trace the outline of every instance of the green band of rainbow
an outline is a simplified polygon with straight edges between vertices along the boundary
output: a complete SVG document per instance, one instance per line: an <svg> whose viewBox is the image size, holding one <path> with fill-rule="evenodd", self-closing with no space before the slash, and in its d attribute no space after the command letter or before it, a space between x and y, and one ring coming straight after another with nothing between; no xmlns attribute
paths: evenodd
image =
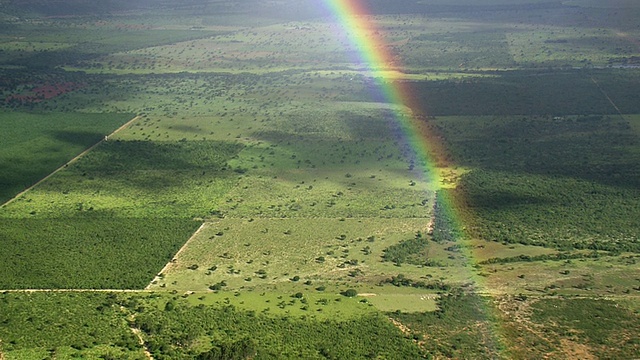
<svg viewBox="0 0 640 360"><path fill-rule="evenodd" d="M412 148L422 166L423 180L428 181L437 189L440 183L439 173L437 169L438 161L443 162L442 145L436 136L430 133L428 126L426 127L424 114L416 114L412 110L417 111L422 107L416 102L424 99L417 100L412 96L409 81L396 81L388 76L393 71L402 70L401 62L391 51L390 47L386 45L374 23L371 14L365 6L365 0L324 0L332 15L339 22L352 45L356 47L360 56L360 61L365 65L370 77L376 79L383 101L391 105L393 116L402 129L404 139ZM452 223L447 224L459 230L463 229L460 211L462 207L456 200L454 196L440 196L438 200L437 206ZM492 335L487 344L496 350L502 348L499 324L489 323ZM473 271L469 270L469 278L475 285L477 290L487 291L484 281ZM474 253L470 250L465 253L468 262L467 269L475 262ZM488 319L490 318L491 308L483 309Z"/></svg>
<svg viewBox="0 0 640 360"><path fill-rule="evenodd" d="M411 111L418 108L413 106L409 87L406 82L396 81L388 76L394 71L401 68L399 61L379 35L375 24L372 20L362 0L324 0L333 16L337 19L351 43L357 50L369 76L377 81L379 91L383 101L392 105L395 119L403 130L404 140L408 142L423 165L423 180L436 184L439 182L434 155L437 151L438 144L428 141L429 137L426 128Z"/></svg>

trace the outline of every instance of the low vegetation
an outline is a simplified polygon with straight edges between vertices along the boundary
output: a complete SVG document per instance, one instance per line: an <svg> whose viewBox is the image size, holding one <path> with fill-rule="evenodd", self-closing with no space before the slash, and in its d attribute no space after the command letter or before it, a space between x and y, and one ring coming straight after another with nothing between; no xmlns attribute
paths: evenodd
<svg viewBox="0 0 640 360"><path fill-rule="evenodd" d="M466 358L471 357L481 359L499 358L504 348L494 326L496 320L490 300L481 296L465 293L458 289L454 289L450 294L442 296L438 302L438 311L426 313L391 313L391 317L408 328L413 338L432 356L450 358Z"/></svg>

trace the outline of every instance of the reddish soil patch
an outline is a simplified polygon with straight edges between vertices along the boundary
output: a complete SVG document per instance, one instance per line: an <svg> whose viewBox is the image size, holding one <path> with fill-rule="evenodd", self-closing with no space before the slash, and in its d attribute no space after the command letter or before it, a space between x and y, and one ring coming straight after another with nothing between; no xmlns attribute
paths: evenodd
<svg viewBox="0 0 640 360"><path fill-rule="evenodd" d="M33 103L51 99L69 92L85 87L87 84L83 84L70 82L46 84L34 87L28 94L16 94L8 96L5 100L5 102Z"/></svg>

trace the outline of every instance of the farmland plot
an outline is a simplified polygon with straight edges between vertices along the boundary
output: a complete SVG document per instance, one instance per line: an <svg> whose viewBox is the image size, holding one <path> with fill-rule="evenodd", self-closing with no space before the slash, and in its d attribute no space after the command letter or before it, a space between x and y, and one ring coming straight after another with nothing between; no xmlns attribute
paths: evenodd
<svg viewBox="0 0 640 360"><path fill-rule="evenodd" d="M52 113L54 114L15 112L3 113L3 118L0 124L0 195L0 204L5 202L22 190L33 184L64 164L82 151L100 141L107 135L132 118L131 114Z"/></svg>

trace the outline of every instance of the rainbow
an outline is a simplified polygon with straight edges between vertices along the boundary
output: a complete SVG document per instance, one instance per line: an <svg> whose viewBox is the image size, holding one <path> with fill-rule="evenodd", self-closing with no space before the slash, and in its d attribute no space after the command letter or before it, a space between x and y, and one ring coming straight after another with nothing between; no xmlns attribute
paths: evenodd
<svg viewBox="0 0 640 360"><path fill-rule="evenodd" d="M324 0L331 13L337 20L352 46L356 48L360 57L359 62L363 64L368 75L377 82L379 92L378 97L383 101L392 105L395 119L404 131L405 138L423 163L425 180L437 185L439 178L436 166L436 154L441 154L440 145L432 141L425 141L430 137L423 123L412 111L419 108L412 103L411 91L406 82L394 81L392 74L397 74L401 68L400 60L390 51L391 47L384 42L377 29L363 0Z"/></svg>
<svg viewBox="0 0 640 360"><path fill-rule="evenodd" d="M379 94L375 97L391 105L394 120L401 126L404 139L415 152L422 165L421 171L424 177L424 181L429 181L437 190L441 180L437 166L445 165L443 147L439 140L431 134L425 123L424 114L417 114L420 108L411 95L411 90L408 82L394 81L390 74L401 72L402 66L399 59L392 53L391 48L385 43L372 19L371 12L367 9L365 0L323 0L331 14L339 23L343 31L360 56L359 61L365 66L369 76L377 82ZM462 231L464 227L460 212L461 206L452 196L441 196L438 200L438 211L443 211L453 223L448 225ZM497 324L489 324L493 330L491 341L497 349L503 348L500 333ZM476 289L482 291L486 289L481 278L470 271L469 277L474 280ZM471 266L475 261L474 254L470 251L466 255ZM488 316L492 309L485 309Z"/></svg>
<svg viewBox="0 0 640 360"><path fill-rule="evenodd" d="M401 72L402 68L400 61L392 52L379 34L379 30L372 20L371 12L366 8L365 0L324 0L331 14L338 22L342 30L356 49L360 57L359 61L366 66L365 70L371 78L376 80L378 93L376 97L383 101L392 105L393 119L401 126L403 139L413 150L422 166L422 172L423 180L431 183L436 189L441 181L438 169L445 162L442 149L442 144L433 136L425 125L424 114L413 113L420 108L411 95L411 90L408 82L394 81L390 74ZM447 204L448 211L453 209L453 204ZM458 221L460 216L453 216Z"/></svg>

